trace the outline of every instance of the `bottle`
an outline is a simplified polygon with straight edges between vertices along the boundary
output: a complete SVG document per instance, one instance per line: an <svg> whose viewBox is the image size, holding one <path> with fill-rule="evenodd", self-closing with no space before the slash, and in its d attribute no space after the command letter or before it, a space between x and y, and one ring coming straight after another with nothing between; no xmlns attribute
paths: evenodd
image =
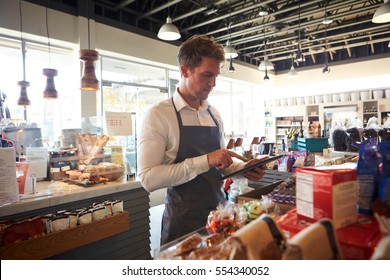
<svg viewBox="0 0 390 280"><path fill-rule="evenodd" d="M286 151L286 146L285 141L286 140L282 139L281 149L282 151Z"/></svg>
<svg viewBox="0 0 390 280"><path fill-rule="evenodd" d="M19 162L26 162L27 160L27 158L24 152L24 146L22 145L21 144L20 149Z"/></svg>

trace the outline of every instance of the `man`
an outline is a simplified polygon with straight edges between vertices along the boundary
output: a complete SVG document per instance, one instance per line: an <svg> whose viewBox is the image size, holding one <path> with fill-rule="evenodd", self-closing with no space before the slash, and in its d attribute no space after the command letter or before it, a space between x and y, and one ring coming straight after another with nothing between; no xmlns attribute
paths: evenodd
<svg viewBox="0 0 390 280"><path fill-rule="evenodd" d="M245 158L224 148L223 129L223 124L220 114L208 103L207 98L216 84L216 79L225 60L223 47L206 36L195 35L180 46L178 56L181 78L180 84L172 98L161 102L153 107L147 112L140 137L138 158L139 174L142 186L149 192L163 188L168 188L165 200L165 210L163 215L161 244L171 241L206 225L208 213L226 200L222 187L223 181L219 180L223 173L229 173L242 168L247 164L253 164L255 159L246 163L233 161L232 156L245 161ZM265 173L264 168L258 167L243 174L251 181L258 181Z"/></svg>

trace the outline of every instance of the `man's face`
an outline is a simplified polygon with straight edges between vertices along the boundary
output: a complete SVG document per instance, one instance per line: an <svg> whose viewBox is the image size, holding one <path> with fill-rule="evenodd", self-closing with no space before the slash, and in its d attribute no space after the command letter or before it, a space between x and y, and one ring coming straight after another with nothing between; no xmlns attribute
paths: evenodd
<svg viewBox="0 0 390 280"><path fill-rule="evenodd" d="M220 74L220 70L221 64L217 61L211 58L204 57L201 62L198 66L191 70L184 66L181 68L186 87L188 91L188 97L194 100L207 100L208 96L216 84L216 77Z"/></svg>

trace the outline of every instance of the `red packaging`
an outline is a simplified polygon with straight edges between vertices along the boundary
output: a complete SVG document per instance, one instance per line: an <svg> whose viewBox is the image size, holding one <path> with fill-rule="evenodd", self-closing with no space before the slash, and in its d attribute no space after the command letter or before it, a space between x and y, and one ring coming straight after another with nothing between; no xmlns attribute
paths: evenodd
<svg viewBox="0 0 390 280"><path fill-rule="evenodd" d="M344 259L353 260L365 260L369 259L373 253L376 246L382 237L384 235L379 231L379 227L375 218L359 215L358 218L358 222L336 230L337 237ZM288 238L291 238L303 229L311 224L311 222L299 219L295 209L292 209L277 220L277 224Z"/></svg>
<svg viewBox="0 0 390 280"><path fill-rule="evenodd" d="M375 248L382 236L382 234L379 230L379 226L375 218L367 216L359 215L358 218L358 222L353 224L346 227L341 228L336 231L340 246L343 253L345 259L354 260L362 260L369 259L374 251Z"/></svg>
<svg viewBox="0 0 390 280"><path fill-rule="evenodd" d="M323 218L328 218L332 220L336 229L349 225L357 221L357 182L356 184L357 172L355 169L334 169L328 167L326 168L297 168L296 189L296 205L298 218L307 220L311 222L317 221Z"/></svg>
<svg viewBox="0 0 390 280"><path fill-rule="evenodd" d="M306 227L312 223L304 220L298 220L296 210L295 208L290 210L285 214L278 218L277 223L287 238L291 238L299 232Z"/></svg>

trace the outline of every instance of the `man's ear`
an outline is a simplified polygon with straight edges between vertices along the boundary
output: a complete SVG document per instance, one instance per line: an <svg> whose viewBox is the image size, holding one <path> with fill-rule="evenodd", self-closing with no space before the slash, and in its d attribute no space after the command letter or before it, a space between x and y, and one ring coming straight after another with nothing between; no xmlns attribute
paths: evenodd
<svg viewBox="0 0 390 280"><path fill-rule="evenodd" d="M183 65L180 67L181 75L186 78L188 77L188 71L189 71L188 67L187 67L184 65Z"/></svg>

